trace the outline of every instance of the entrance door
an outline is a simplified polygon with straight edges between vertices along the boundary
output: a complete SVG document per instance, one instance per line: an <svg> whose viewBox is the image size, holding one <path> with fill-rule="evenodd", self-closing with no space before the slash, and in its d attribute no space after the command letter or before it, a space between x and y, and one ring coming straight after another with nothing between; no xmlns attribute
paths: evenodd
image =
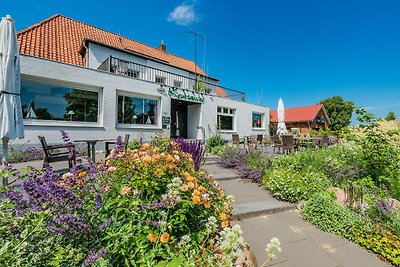
<svg viewBox="0 0 400 267"><path fill-rule="evenodd" d="M187 102L172 100L171 103L171 137L175 138L178 137L187 138L187 117L188 111L187 106Z"/></svg>

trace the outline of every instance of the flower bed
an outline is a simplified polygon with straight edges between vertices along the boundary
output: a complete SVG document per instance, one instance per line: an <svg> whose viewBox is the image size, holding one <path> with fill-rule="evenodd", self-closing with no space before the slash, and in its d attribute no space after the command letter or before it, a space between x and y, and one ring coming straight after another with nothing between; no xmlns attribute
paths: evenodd
<svg viewBox="0 0 400 267"><path fill-rule="evenodd" d="M192 157L180 149L178 144L165 138L158 138L153 145L144 144L135 149L122 152L118 147L111 154L105 164L85 168L76 166L61 177L50 169L40 171L32 169L26 174L13 173L20 176L24 181L21 187L23 193L10 189L1 189L4 200L0 202L0 266L162 266L178 266L183 262L188 266L225 266L246 264L243 255L244 243L239 226L230 227L232 215L231 197L227 196L212 177L205 178L201 172L195 171Z"/></svg>

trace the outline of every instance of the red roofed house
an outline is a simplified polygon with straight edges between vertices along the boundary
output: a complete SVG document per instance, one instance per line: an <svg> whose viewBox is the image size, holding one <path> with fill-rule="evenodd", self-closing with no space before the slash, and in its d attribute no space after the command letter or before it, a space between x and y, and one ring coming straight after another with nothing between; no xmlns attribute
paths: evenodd
<svg viewBox="0 0 400 267"><path fill-rule="evenodd" d="M329 128L330 124L330 120L326 111L322 103L316 105L291 108L285 108L285 121L287 129L295 128L299 129L300 133L304 134L308 133L309 129L319 130L320 129L325 129ZM278 122L277 110L271 110L270 115L270 124L277 124Z"/></svg>
<svg viewBox="0 0 400 267"><path fill-rule="evenodd" d="M157 132L163 131L166 136L196 139L203 139L218 133L226 139L231 139L232 132L242 135L259 134L268 134L269 120L269 108L244 102L244 93L219 86L219 80L208 75L192 61L170 53L164 43L154 47L64 16L57 14L17 33L21 59L21 98L25 129L25 140L14 141L21 143L38 143L38 135L45 135L48 142L60 142L60 128L68 131L73 139L112 139L119 135L130 134L131 138L147 140ZM258 118L257 123L253 123L254 117Z"/></svg>

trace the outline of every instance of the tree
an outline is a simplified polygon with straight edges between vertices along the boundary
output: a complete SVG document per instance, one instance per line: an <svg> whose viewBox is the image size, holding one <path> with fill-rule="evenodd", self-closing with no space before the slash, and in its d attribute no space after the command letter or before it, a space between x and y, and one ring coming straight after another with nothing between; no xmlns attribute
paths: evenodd
<svg viewBox="0 0 400 267"><path fill-rule="evenodd" d="M327 112L331 122L330 128L333 130L339 130L348 126L349 126L353 111L355 107L354 103L350 101L346 101L340 96L334 96L334 97L323 100L319 103L323 104Z"/></svg>
<svg viewBox="0 0 400 267"><path fill-rule="evenodd" d="M387 121L392 121L397 119L396 116L394 112L389 112L385 119Z"/></svg>

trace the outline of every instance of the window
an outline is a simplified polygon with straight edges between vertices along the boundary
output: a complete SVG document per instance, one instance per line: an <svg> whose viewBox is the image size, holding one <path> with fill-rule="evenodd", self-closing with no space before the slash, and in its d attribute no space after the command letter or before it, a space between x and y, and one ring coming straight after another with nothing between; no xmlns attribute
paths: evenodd
<svg viewBox="0 0 400 267"><path fill-rule="evenodd" d="M173 82L174 86L172 87L181 88L182 86L182 81L174 80L174 84Z"/></svg>
<svg viewBox="0 0 400 267"><path fill-rule="evenodd" d="M252 113L252 127L255 128L263 128L263 126L264 114L260 113Z"/></svg>
<svg viewBox="0 0 400 267"><path fill-rule="evenodd" d="M69 86L43 83L23 80L21 84L21 99L24 119L52 120L59 121L94 122L98 122L99 108L99 91L72 88Z"/></svg>
<svg viewBox="0 0 400 267"><path fill-rule="evenodd" d="M157 125L157 119L158 115L157 108L157 100L153 99L148 99L142 98L123 95L118 95L118 115L117 122L121 124L130 124L153 125Z"/></svg>
<svg viewBox="0 0 400 267"><path fill-rule="evenodd" d="M155 78L155 82L161 84L165 84L166 80L166 77L161 76L157 76L156 74Z"/></svg>
<svg viewBox="0 0 400 267"><path fill-rule="evenodd" d="M217 129L220 130L234 130L234 123L235 109L221 107L217 107Z"/></svg>

